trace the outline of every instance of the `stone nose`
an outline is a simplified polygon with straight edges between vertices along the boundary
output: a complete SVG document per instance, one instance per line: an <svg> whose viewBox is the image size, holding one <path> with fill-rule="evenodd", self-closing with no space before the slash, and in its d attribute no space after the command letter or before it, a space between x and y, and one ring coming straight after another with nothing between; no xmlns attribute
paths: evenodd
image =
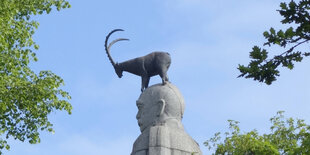
<svg viewBox="0 0 310 155"><path fill-rule="evenodd" d="M136 119L139 120L141 116L139 111L136 116Z"/></svg>

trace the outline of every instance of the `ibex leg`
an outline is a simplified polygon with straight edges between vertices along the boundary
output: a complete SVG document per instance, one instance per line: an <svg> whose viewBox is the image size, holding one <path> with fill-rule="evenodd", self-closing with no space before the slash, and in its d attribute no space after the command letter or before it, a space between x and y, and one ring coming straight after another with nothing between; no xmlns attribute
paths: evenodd
<svg viewBox="0 0 310 155"><path fill-rule="evenodd" d="M159 74L162 80L162 84L164 85L165 84L169 81L168 78L167 72L167 68L166 68L162 69L162 70Z"/></svg>
<svg viewBox="0 0 310 155"><path fill-rule="evenodd" d="M141 76L142 79L141 92L145 89L143 88L147 88L149 84L150 77L148 76Z"/></svg>

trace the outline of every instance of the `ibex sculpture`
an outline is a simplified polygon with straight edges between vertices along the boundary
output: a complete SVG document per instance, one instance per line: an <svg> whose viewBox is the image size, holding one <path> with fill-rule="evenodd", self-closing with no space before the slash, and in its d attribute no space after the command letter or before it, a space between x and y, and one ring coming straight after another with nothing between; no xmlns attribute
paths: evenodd
<svg viewBox="0 0 310 155"><path fill-rule="evenodd" d="M109 37L115 32L120 31L125 31L121 29L116 29L112 31L106 36L105 45L105 49L109 59L115 70L115 71L119 78L123 77L122 76L122 72L125 71L136 75L141 76L142 80L141 91L148 87L149 81L152 76L158 75L161 77L163 85L164 84L170 80L168 80L167 71L171 63L171 58L169 53L165 52L153 52L147 55L140 57L135 58L124 62L119 63L115 63L112 58L110 54L110 49L113 44L119 41L128 40L130 39L120 38L113 41L107 46Z"/></svg>

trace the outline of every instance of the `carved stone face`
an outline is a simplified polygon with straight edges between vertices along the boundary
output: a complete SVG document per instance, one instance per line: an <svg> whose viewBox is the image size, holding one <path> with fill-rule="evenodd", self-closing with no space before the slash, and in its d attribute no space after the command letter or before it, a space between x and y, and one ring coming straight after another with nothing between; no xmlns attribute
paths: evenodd
<svg viewBox="0 0 310 155"><path fill-rule="evenodd" d="M138 124L141 132L145 129L150 126L156 121L158 120L159 115L159 108L157 103L149 99L147 99L148 97L148 95L142 95L137 101L136 103L138 108L138 112L136 116L137 120L138 120Z"/></svg>

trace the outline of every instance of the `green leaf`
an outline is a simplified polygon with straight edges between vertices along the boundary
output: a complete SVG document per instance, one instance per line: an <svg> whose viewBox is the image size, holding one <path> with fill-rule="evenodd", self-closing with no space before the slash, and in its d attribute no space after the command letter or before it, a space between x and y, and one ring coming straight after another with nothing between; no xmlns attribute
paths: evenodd
<svg viewBox="0 0 310 155"><path fill-rule="evenodd" d="M37 51L39 49L39 45L34 45L34 47Z"/></svg>
<svg viewBox="0 0 310 155"><path fill-rule="evenodd" d="M279 32L278 30L277 36L281 38L284 38L285 36L283 31L281 29Z"/></svg>
<svg viewBox="0 0 310 155"><path fill-rule="evenodd" d="M286 68L293 69L294 65L292 63L288 63L287 66L288 67Z"/></svg>
<svg viewBox="0 0 310 155"><path fill-rule="evenodd" d="M285 33L285 35L287 38L291 38L295 35L292 27L291 27L287 29Z"/></svg>
<svg viewBox="0 0 310 155"><path fill-rule="evenodd" d="M270 33L274 35L275 33L275 29L274 28L270 28Z"/></svg>
<svg viewBox="0 0 310 155"><path fill-rule="evenodd" d="M286 3L283 2L281 3L280 4L281 9L286 10L287 8L287 7Z"/></svg>
<svg viewBox="0 0 310 155"><path fill-rule="evenodd" d="M295 10L297 4L293 1L292 0L289 4L289 6L291 10Z"/></svg>
<svg viewBox="0 0 310 155"><path fill-rule="evenodd" d="M270 36L268 31L265 31L263 34L265 38L268 38Z"/></svg>

